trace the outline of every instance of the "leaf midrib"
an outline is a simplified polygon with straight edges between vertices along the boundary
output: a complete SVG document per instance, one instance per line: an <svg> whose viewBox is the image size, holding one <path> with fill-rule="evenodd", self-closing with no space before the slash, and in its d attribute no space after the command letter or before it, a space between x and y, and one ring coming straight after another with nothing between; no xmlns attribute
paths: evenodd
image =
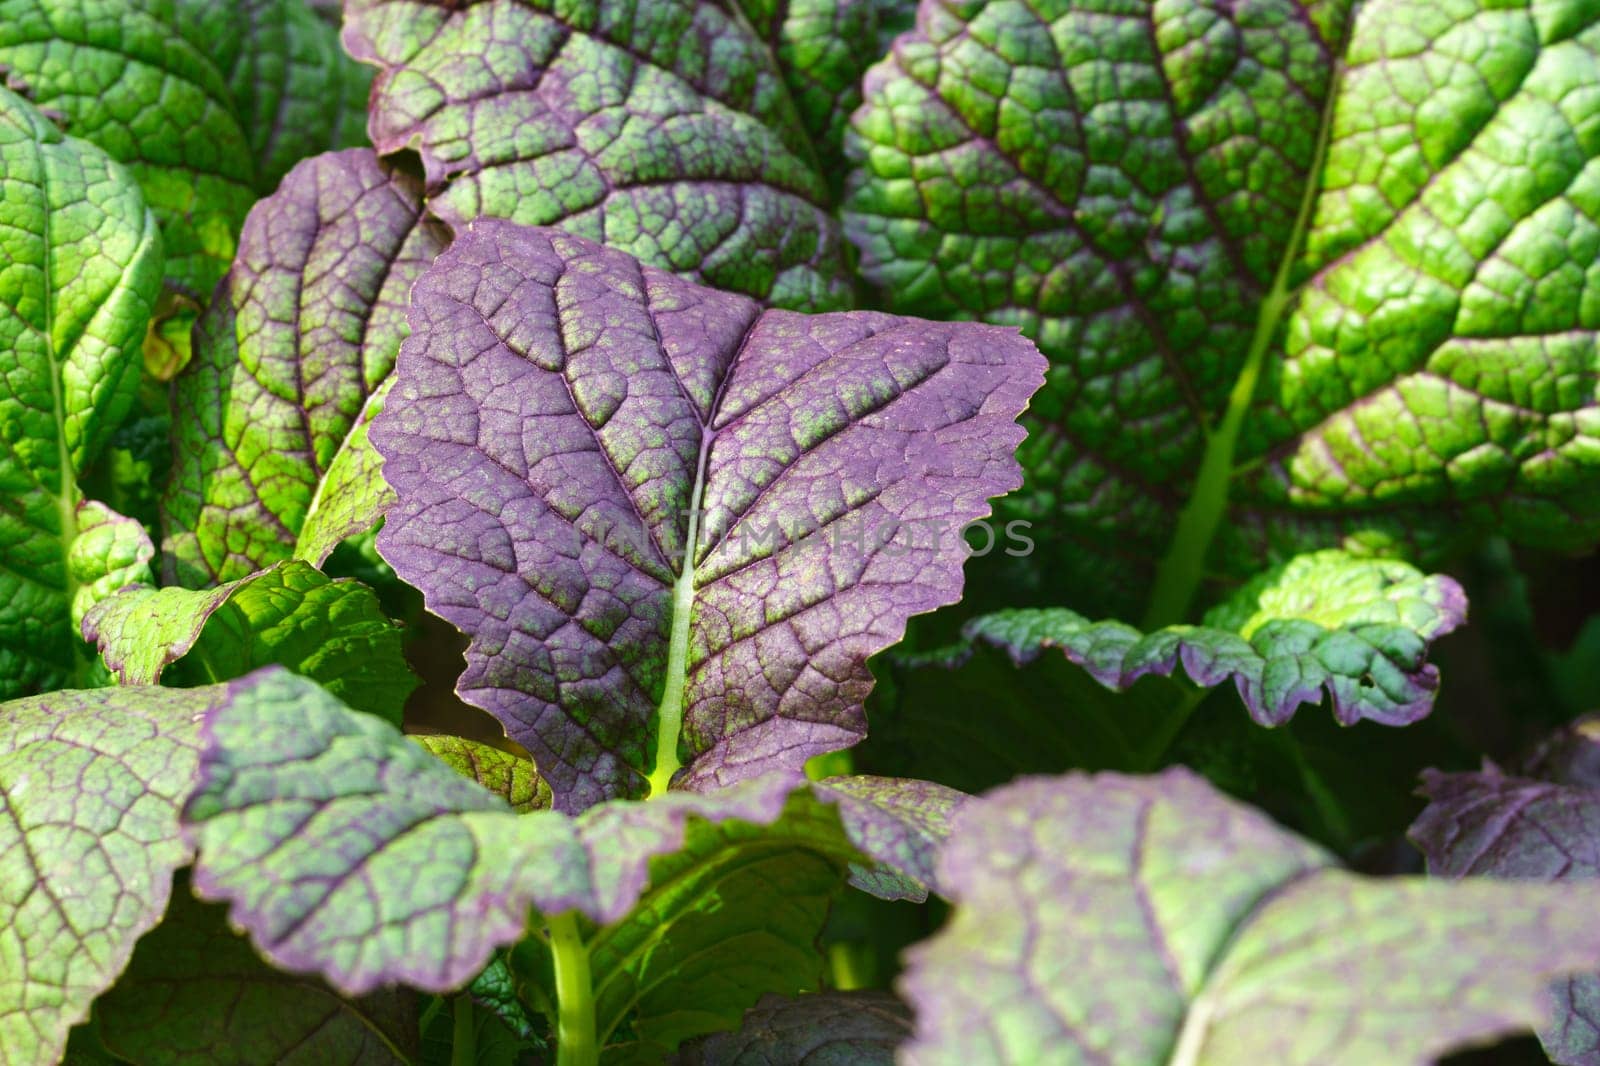
<svg viewBox="0 0 1600 1066"><path fill-rule="evenodd" d="M1268 908L1292 890L1340 867L1328 858L1319 864L1302 866L1275 883L1267 886L1240 911L1238 918L1224 934L1204 968L1195 995L1185 998L1183 1017L1165 1066L1200 1066L1211 1024L1218 1012L1216 974L1228 959L1240 940Z"/></svg>
<svg viewBox="0 0 1600 1066"><path fill-rule="evenodd" d="M1295 304L1299 289L1292 276L1313 219L1346 65L1342 45L1329 79L1314 150L1293 229L1281 255L1271 288L1262 302L1246 357L1230 392L1223 418L1209 435L1189 497L1179 515L1167 553L1160 561L1143 627L1147 631L1183 622L1203 577L1206 560L1227 506L1239 438L1245 418L1253 404L1269 351L1286 314Z"/></svg>
<svg viewBox="0 0 1600 1066"><path fill-rule="evenodd" d="M678 750L683 718L692 612L697 588L696 552L710 446L715 433L709 420L702 426L696 476L689 500L688 522L683 552L671 599L671 625L667 661L667 671L656 721L657 748L654 766L650 774L648 798L658 798L668 791L673 777L681 767Z"/></svg>

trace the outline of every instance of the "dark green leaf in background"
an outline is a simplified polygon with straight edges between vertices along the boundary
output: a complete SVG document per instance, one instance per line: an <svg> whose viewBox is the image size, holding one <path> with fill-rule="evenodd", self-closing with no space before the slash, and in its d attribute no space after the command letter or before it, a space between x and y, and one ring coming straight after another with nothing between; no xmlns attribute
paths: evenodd
<svg viewBox="0 0 1600 1066"><path fill-rule="evenodd" d="M1053 361L1049 382L1034 404L1022 457L1031 479L1007 510L1035 522L1042 547L1033 567L1083 610L1137 612L1156 578L1152 624L1177 623L1204 578L1249 576L1265 558L1332 544L1348 531L1408 545L1424 563L1494 528L1519 542L1576 550L1600 535L1600 431L1594 389L1600 208L1595 177L1600 142L1600 9L1581 3L1408 0L1266 0L1246 5L998 0L974 5L924 4L918 25L867 78L848 144L856 164L844 218L866 273L896 310L1020 325Z"/></svg>
<svg viewBox="0 0 1600 1066"><path fill-rule="evenodd" d="M336 1064L343 1066L408 1066L418 1058L419 1036L416 994L404 989L385 989L358 1000L346 1000L314 978L275 971L255 954L247 940L227 929L224 909L196 902L181 879L161 924L139 942L123 976L94 1007L99 1039L109 1051L140 1066L260 1066L265 1063Z"/></svg>

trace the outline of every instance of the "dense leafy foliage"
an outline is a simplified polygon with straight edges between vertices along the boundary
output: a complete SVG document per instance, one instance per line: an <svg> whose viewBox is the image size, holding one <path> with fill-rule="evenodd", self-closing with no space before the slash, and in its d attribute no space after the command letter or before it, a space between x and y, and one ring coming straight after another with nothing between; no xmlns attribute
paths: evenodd
<svg viewBox="0 0 1600 1066"><path fill-rule="evenodd" d="M1600 1064L1600 761L1593 553L1600 541L1600 12L1590 0L259 0L0 0L0 1062L475 1065L838 1063L1415 1064L1508 1038L1492 1060Z"/></svg>

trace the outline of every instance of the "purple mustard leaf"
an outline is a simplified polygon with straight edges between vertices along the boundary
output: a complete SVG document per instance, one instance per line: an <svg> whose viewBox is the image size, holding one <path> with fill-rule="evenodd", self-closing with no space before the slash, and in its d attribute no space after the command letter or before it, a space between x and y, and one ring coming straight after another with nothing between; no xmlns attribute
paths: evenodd
<svg viewBox="0 0 1600 1066"><path fill-rule="evenodd" d="M337 542L324 535L304 546L298 541L309 514L317 511L325 480L340 473L347 437L363 428L362 407L387 378L406 328L405 311L411 283L449 240L443 226L423 213L419 182L368 149L352 149L305 159L287 175L275 193L254 205L244 226L237 255L195 331L194 358L174 384L174 467L162 507L165 529L163 565L167 581L193 588L234 580L295 555L318 563ZM386 486L369 469L363 478L340 477L333 490L343 511L359 509L370 527L387 501ZM338 533L355 532L364 524L342 513Z"/></svg>
<svg viewBox="0 0 1600 1066"><path fill-rule="evenodd" d="M935 866L936 856L949 834L951 820L968 795L931 781L870 776L844 776L825 779L812 785L813 792L836 805L846 832L873 864L853 866L851 883L880 898L923 901L930 891L939 892Z"/></svg>
<svg viewBox="0 0 1600 1066"><path fill-rule="evenodd" d="M550 779L559 810L574 811L611 797L664 791L681 764L680 788L719 787L849 745L864 735L869 656L900 639L908 617L958 600L965 549L957 530L989 513L988 499L1019 484L1017 416L1041 380L1043 358L1013 331L965 323L930 323L863 311L812 316L761 309L746 297L712 291L567 233L479 220L418 280L394 389L370 433L397 498L377 545L402 578L422 590L428 607L472 638L458 692L499 719Z"/></svg>
<svg viewBox="0 0 1600 1066"><path fill-rule="evenodd" d="M1426 856L1429 874L1450 879L1483 876L1538 882L1592 881L1600 877L1600 789L1507 775L1491 764L1476 772L1453 773L1425 770L1421 792L1430 802L1409 830L1408 837ZM1556 1017L1538 1034L1551 1060L1564 1066L1598 1066L1600 1058L1600 974L1565 977L1550 989L1557 1003Z"/></svg>
<svg viewBox="0 0 1600 1066"><path fill-rule="evenodd" d="M1593 965L1600 953L1592 896L1571 886L1402 878L1368 879L1333 867L1331 857L1180 768L1145 778L1108 774L1025 779L964 804L938 861L939 880L955 907L944 930L910 951L899 989L916 1013L915 1037L899 1054L906 1064L1112 1062L1126 1064L1274 1063L1283 1066L1366 1066L1376 1062L1425 1066L1451 1048L1492 1040L1548 1018L1547 982Z"/></svg>
<svg viewBox="0 0 1600 1066"><path fill-rule="evenodd" d="M367 129L379 153L417 150L423 164L429 208L456 228L479 216L562 227L698 281L800 311L849 307L853 289L831 196L809 134L768 45L734 5L702 0L653 0L648 5L610 0L575 7L538 0L352 0L346 6L343 41L352 56L377 66Z"/></svg>
<svg viewBox="0 0 1600 1066"><path fill-rule="evenodd" d="M738 867L745 847L760 855L792 851L828 868L834 885L876 848L869 835L858 848L826 795L814 795L799 774L774 773L710 795L678 791L650 802L612 800L575 817L544 809L522 814L376 717L351 711L309 681L277 671L256 673L256 696L243 714L221 707L206 722L199 784L183 815L197 854L192 884L199 898L229 904L231 919L273 964L292 973L317 973L345 995L360 995L394 982L437 993L459 987L480 971L495 950L521 939L536 919L576 912L598 925L596 955L648 891L655 894L640 921L658 919L668 893L685 912L705 909L708 900L684 889L697 865L708 865L713 885L722 867ZM897 856L887 847L871 857L892 864Z"/></svg>
<svg viewBox="0 0 1600 1066"><path fill-rule="evenodd" d="M968 640L1002 648L1020 665L1053 647L1107 688L1121 692L1146 675L1173 676L1180 668L1194 684L1207 688L1232 680L1252 718L1267 727L1285 723L1304 704L1330 698L1335 719L1347 726L1363 719L1403 726L1428 715L1440 683L1438 668L1426 658L1432 641L1464 623L1468 604L1459 583L1445 575L1424 575L1401 561L1356 556L1333 548L1298 556L1247 584L1206 616L1204 625L1172 625L1147 634L1118 621L1093 622L1065 608L1011 609L976 618L964 628Z"/></svg>
<svg viewBox="0 0 1600 1066"><path fill-rule="evenodd" d="M1600 790L1545 782L1506 774L1491 764L1476 772L1449 773L1425 770L1420 793L1430 801L1407 834L1425 855L1430 873L1453 878L1484 875L1532 880L1589 879L1600 877Z"/></svg>
<svg viewBox="0 0 1600 1066"><path fill-rule="evenodd" d="M1600 789L1600 714L1591 712L1575 719L1540 742L1516 768L1519 776L1587 789ZM1588 677L1588 669L1579 665L1578 670ZM1575 699L1585 699L1580 694Z"/></svg>

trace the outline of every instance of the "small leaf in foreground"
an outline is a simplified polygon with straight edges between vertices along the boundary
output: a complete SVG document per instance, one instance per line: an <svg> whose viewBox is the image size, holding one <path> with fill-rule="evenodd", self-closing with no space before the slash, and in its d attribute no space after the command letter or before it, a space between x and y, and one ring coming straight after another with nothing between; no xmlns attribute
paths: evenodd
<svg viewBox="0 0 1600 1066"><path fill-rule="evenodd" d="M191 683L227 680L267 665L280 665L317 682L354 707L398 724L404 702L418 682L403 659L401 630L384 615L373 590L352 579L331 580L307 563L291 561L205 591L172 587L157 589L144 585L127 588L101 603L83 619L83 638L99 646L105 662L123 684L148 685L159 683L167 666L179 662Z"/></svg>
<svg viewBox="0 0 1600 1066"><path fill-rule="evenodd" d="M1264 726L1282 725L1303 705L1331 697L1334 718L1346 726L1365 718L1389 725L1408 725L1430 712L1440 682L1437 668L1426 660L1430 643L1465 622L1467 606L1462 588L1448 575L1424 575L1401 561L1359 557L1331 549L1299 556L1242 587L1228 601L1208 613L1202 626L1172 625L1148 634L1116 621L1092 622L1067 609L1013 609L977 618L964 629L968 639L1004 648L1019 665L1054 647L1104 685L1120 692L1145 675L1171 676L1181 667L1193 683L1208 688L1232 679L1251 717Z"/></svg>
<svg viewBox="0 0 1600 1066"><path fill-rule="evenodd" d="M809 852L843 869L852 861L894 862L896 854L866 854L848 837L831 805L814 797L797 776L770 775L713 795L677 792L648 803L614 801L573 817L547 810L515 815L502 799L466 779L377 718L352 712L307 681L279 672L259 676L264 696L239 716L222 708L208 723L201 784L184 815L199 851L193 883L201 898L231 902L231 917L274 963L293 972L318 972L346 994L358 995L392 981L435 992L457 988L482 969L495 949L521 939L534 910L550 918L574 911L603 927L623 920L655 881L651 863L682 851L686 834L726 832L735 844L711 852L734 863L766 850ZM871 849L874 836L861 833L859 847Z"/></svg>
<svg viewBox="0 0 1600 1066"><path fill-rule="evenodd" d="M965 804L939 861L940 877L956 908L946 929L912 950L899 989L916 1012L916 1037L901 1053L907 1063L1012 1063L1116 1061L1134 1066L1273 1063L1283 1066L1424 1066L1451 1048L1490 1040L1546 1021L1550 979L1594 966L1600 955L1592 896L1568 886L1360 877L1332 867L1331 857L1218 793L1186 769L1146 778L1111 775L1027 779Z"/></svg>
<svg viewBox="0 0 1600 1066"><path fill-rule="evenodd" d="M370 435L398 498L378 538L379 550L435 612L471 636L458 692L495 716L535 758L566 812L612 797L724 785L771 770L798 770L809 756L850 746L866 731L861 704L873 684L866 658L901 638L908 617L958 600L966 551L958 530L989 513L988 499L1019 484L1017 416L1040 381L1044 363L1030 344L1010 331L967 323L930 323L859 311L804 317L696 285L564 232L480 219L417 282L393 390Z"/></svg>

